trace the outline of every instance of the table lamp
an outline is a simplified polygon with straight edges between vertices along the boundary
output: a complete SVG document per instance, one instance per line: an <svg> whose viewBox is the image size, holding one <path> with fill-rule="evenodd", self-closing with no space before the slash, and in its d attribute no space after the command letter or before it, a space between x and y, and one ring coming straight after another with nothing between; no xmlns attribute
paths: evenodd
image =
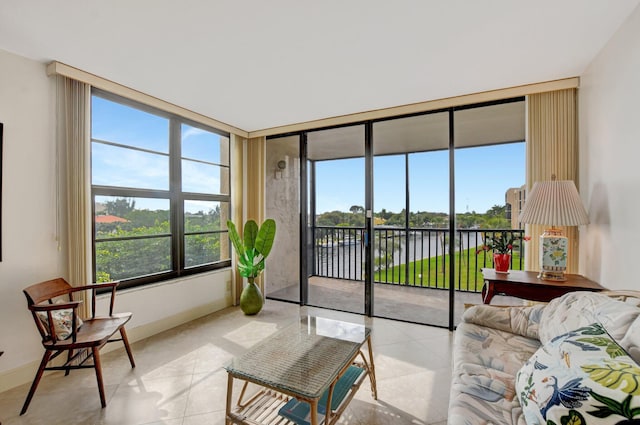
<svg viewBox="0 0 640 425"><path fill-rule="evenodd" d="M575 226L589 223L589 218L573 181L568 180L562 181L555 180L555 174L550 181L536 182L527 196L523 210L518 218L521 223L546 225L550 226L540 237L540 273L538 277L545 280L558 281L566 280L564 275L567 265L568 238L555 226Z"/></svg>

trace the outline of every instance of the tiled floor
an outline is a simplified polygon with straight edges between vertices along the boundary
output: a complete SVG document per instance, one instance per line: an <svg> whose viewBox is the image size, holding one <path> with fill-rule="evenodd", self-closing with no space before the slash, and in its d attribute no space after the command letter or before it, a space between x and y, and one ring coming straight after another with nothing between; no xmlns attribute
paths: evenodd
<svg viewBox="0 0 640 425"><path fill-rule="evenodd" d="M17 416L29 387L25 385L0 394L0 419L2 425L35 424L158 424L177 425L224 424L227 377L223 367L230 359L302 315L310 314L372 325L372 336L378 386L378 401L373 400L366 381L338 423L353 425L398 424L446 424L451 369L450 364L452 334L443 329L376 318L370 319L360 316L269 300L262 312L255 317L246 317L236 308L229 308L136 343L132 346L137 365L136 369L131 369L123 349L118 349L102 356L108 407L101 409L93 369L74 371L66 377L56 372L44 377L26 414Z"/></svg>

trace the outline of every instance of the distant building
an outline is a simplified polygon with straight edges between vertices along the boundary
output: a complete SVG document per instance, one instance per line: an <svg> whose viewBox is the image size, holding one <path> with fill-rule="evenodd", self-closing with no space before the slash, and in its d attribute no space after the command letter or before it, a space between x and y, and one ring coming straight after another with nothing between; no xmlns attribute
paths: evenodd
<svg viewBox="0 0 640 425"><path fill-rule="evenodd" d="M510 188L505 192L506 214L506 218L511 221L511 229L522 229L523 227L518 218L524 206L526 195L526 185L523 185L518 188Z"/></svg>

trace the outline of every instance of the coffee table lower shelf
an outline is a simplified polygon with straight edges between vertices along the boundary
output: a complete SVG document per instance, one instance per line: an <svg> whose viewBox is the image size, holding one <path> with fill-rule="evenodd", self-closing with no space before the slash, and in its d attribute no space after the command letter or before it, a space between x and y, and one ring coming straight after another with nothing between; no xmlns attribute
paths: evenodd
<svg viewBox="0 0 640 425"><path fill-rule="evenodd" d="M241 406L237 406L229 413L229 417L233 420L233 423L248 424L281 425L294 423L281 416L277 412L287 403L290 397L284 394L268 389L262 389L245 404Z"/></svg>
<svg viewBox="0 0 640 425"><path fill-rule="evenodd" d="M278 411L293 397L277 391L264 387L260 388L258 392L245 402L242 402L243 395L249 381L245 381L241 395L237 405L232 408L228 414L227 423L231 423L247 425L296 425L296 423L278 414ZM368 367L358 364L358 366L365 367L362 374L358 377L337 409L333 410L329 416L327 422L326 418L319 421L319 425L331 425L337 422L344 411L364 381L368 376L372 384L372 392L376 398L374 382L369 373Z"/></svg>

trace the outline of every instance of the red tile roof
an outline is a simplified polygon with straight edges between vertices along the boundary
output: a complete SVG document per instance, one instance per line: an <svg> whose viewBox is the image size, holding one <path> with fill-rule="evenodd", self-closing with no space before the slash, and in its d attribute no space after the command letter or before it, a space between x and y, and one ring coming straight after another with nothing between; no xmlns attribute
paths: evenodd
<svg viewBox="0 0 640 425"><path fill-rule="evenodd" d="M126 219L112 215L99 215L95 216L95 222L98 223L120 223L129 222Z"/></svg>

